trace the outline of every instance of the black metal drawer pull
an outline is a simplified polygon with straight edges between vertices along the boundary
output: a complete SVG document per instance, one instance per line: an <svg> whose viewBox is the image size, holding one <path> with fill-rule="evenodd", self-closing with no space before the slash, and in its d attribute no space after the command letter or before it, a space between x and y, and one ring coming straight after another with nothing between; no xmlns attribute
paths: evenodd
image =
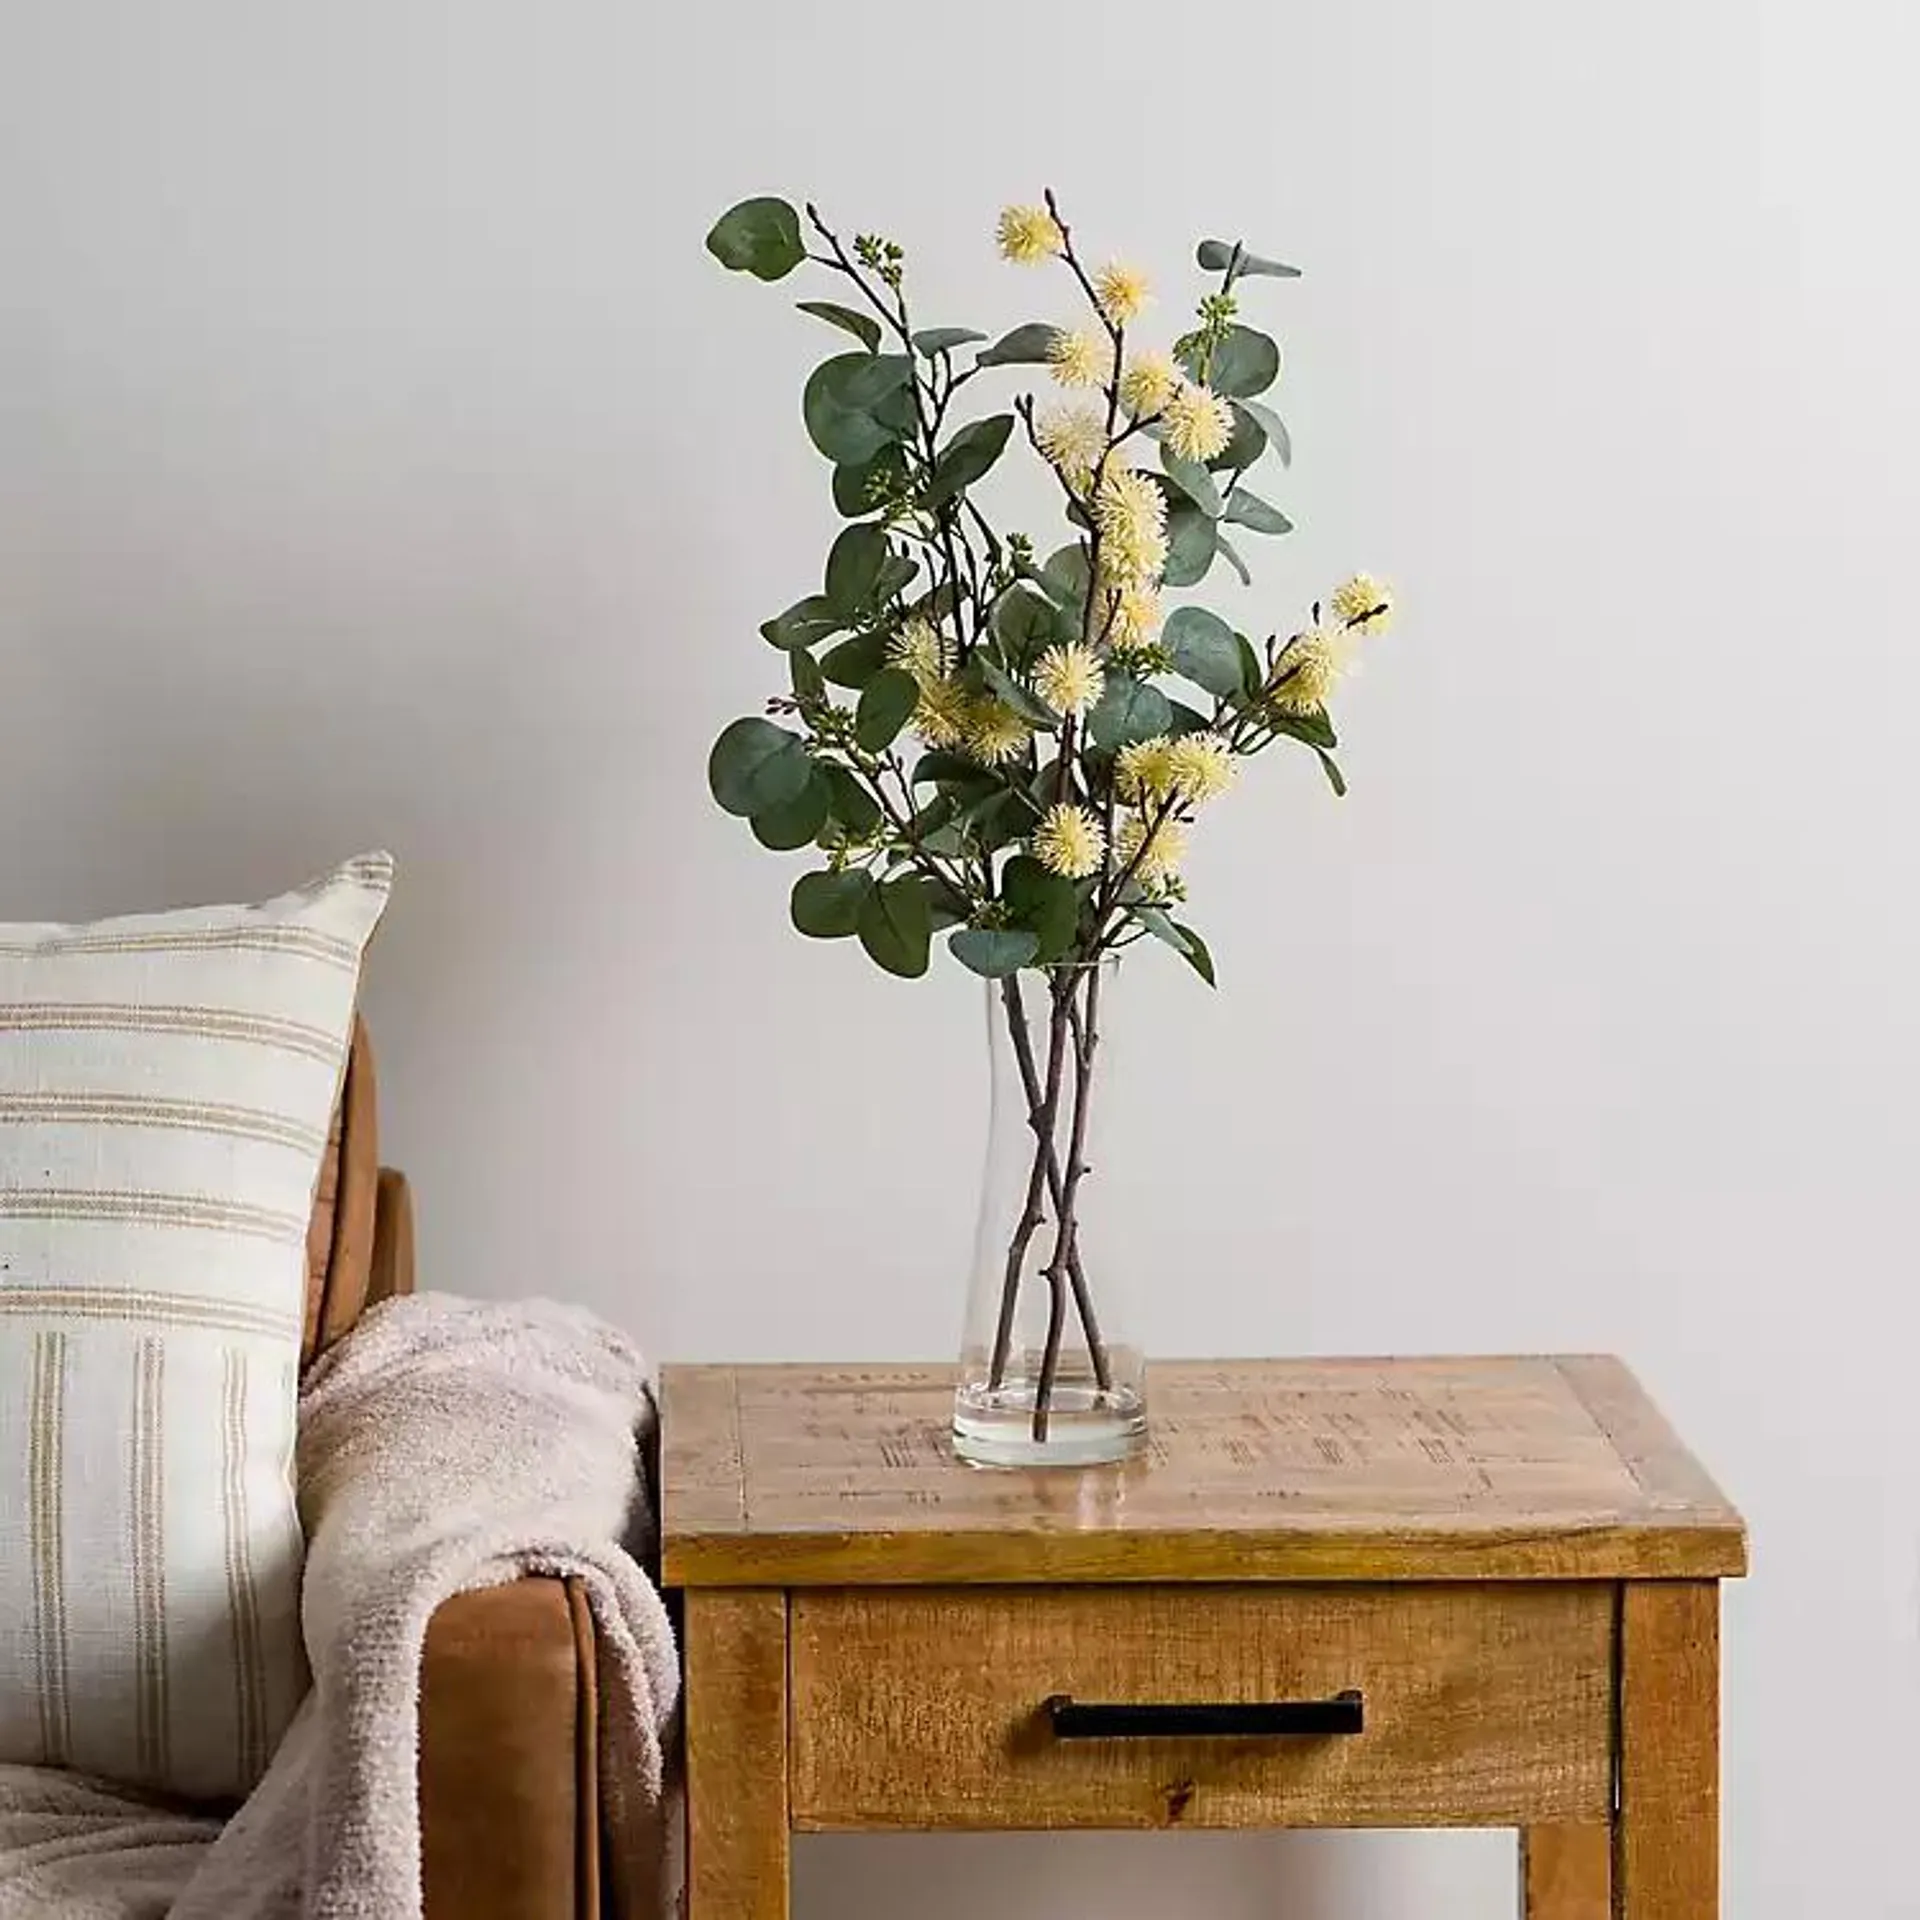
<svg viewBox="0 0 1920 1920"><path fill-rule="evenodd" d="M1289 1702L1149 1704L1077 1702L1067 1695L1052 1695L1043 1705L1054 1736L1059 1739L1107 1739L1173 1737L1253 1737L1359 1735L1364 1729L1364 1702L1360 1690L1344 1690L1327 1699Z"/></svg>

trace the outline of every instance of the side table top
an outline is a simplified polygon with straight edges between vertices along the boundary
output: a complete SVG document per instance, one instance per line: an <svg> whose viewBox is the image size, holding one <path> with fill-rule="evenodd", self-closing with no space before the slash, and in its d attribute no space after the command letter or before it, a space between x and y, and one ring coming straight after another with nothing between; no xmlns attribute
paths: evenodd
<svg viewBox="0 0 1920 1920"><path fill-rule="evenodd" d="M951 1370L908 1366L668 1366L662 1376L664 1578L673 1586L1189 1581L1713 1578L1746 1572L1745 1526L1621 1362L1604 1356L1164 1363L1150 1369L1148 1447L1134 1462L1097 1470L984 1471L957 1461L950 1446Z"/></svg>

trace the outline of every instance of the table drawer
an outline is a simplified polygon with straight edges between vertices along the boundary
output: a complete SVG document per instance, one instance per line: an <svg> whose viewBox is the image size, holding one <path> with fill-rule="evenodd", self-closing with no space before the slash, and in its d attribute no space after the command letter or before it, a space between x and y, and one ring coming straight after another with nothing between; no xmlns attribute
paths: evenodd
<svg viewBox="0 0 1920 1920"><path fill-rule="evenodd" d="M1610 1808L1614 1587L1600 1583L1559 1585L1141 1587L810 1590L791 1597L791 1812L799 1829L1507 1825L1606 1819ZM1356 1733L1060 1738L1046 1703L1233 1704L1325 1701L1349 1689L1362 1694L1363 1729Z"/></svg>

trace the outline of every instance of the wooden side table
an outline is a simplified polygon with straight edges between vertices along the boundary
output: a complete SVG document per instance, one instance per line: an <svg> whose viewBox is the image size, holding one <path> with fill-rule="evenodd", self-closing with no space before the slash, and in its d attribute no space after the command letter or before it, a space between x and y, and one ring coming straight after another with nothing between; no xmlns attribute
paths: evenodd
<svg viewBox="0 0 1920 1920"><path fill-rule="evenodd" d="M987 1473L955 1462L948 1438L950 1375L931 1368L786 1366L667 1368L663 1384L665 1575L685 1596L691 1920L771 1920L787 1915L790 1832L859 1829L1508 1826L1519 1829L1531 1920L1707 1920L1718 1914L1718 1580L1745 1572L1743 1524L1619 1362L1601 1357L1167 1364L1153 1373L1150 1451L1128 1467L1091 1472Z"/></svg>

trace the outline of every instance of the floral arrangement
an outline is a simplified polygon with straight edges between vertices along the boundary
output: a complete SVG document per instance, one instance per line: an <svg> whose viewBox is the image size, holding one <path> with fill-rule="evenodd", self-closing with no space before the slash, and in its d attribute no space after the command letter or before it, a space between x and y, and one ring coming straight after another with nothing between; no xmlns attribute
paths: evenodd
<svg viewBox="0 0 1920 1920"><path fill-rule="evenodd" d="M1057 1238L1045 1272L1058 1307L1071 1279L1091 1349L1100 1345L1074 1259L1077 1151L1098 1034L1099 960L1144 938L1164 943L1212 984L1215 961L1185 913L1184 858L1191 833L1248 759L1282 739L1315 754L1336 794L1344 792L1328 704L1361 639L1389 625L1391 594L1367 574L1344 581L1301 629L1257 643L1214 610L1165 595L1198 586L1221 563L1252 585L1235 537L1285 535L1291 522L1246 480L1267 454L1290 464L1289 434L1265 396L1281 375L1280 345L1240 317L1248 282L1294 278L1297 270L1230 242L1202 240L1196 263L1211 279L1186 327L1163 348L1139 339L1153 297L1146 276L1123 260L1090 267L1050 192L1041 206L1010 206L998 217L998 249L1008 262L1059 270L1082 309L1078 321L1024 323L995 339L966 327L920 327L908 301L903 248L875 233L844 243L815 210L764 197L734 206L712 229L706 245L725 266L774 282L809 262L829 273L848 301L802 300L800 310L851 338L807 378L801 406L807 435L832 465L831 499L847 524L830 546L822 584L760 629L786 657L790 691L721 732L708 763L712 795L772 850L817 849L820 862L793 884L791 922L808 937L851 937L888 973L923 975L937 934L960 965L1002 984L1038 1138L1030 1199L1009 1250L998 1379L1027 1248L1051 1197ZM975 493L1018 436L1053 476L1069 538L1046 554L1026 532L996 528ZM1042 368L1057 393L959 417L1005 368ZM1047 1045L1035 1051L1011 976L1038 968L1052 981Z"/></svg>

